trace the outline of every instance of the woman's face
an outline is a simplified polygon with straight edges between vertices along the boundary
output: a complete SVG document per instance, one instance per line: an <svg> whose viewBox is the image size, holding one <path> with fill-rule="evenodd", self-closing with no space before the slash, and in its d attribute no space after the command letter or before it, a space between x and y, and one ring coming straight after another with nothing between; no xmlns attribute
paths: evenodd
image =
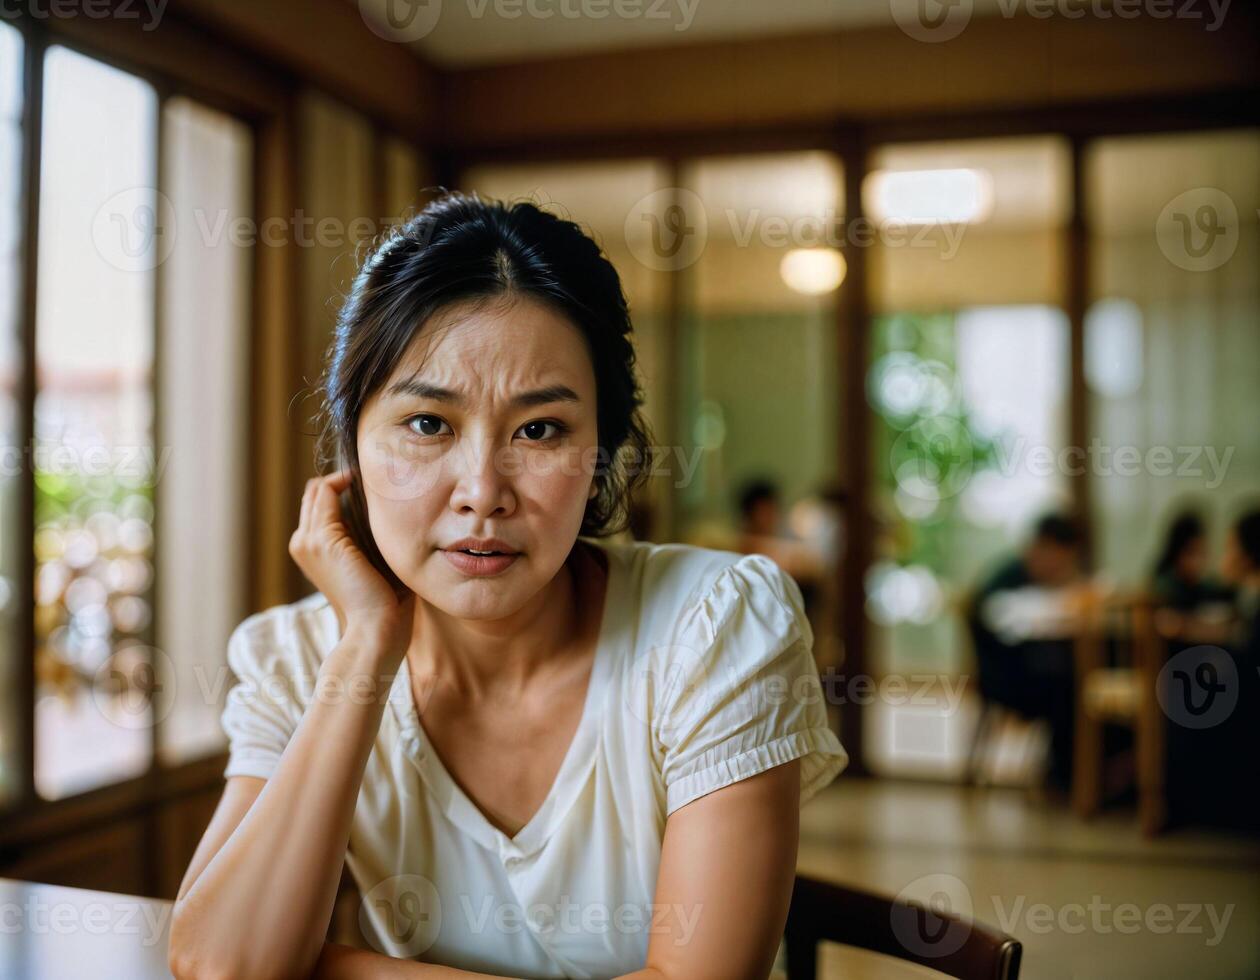
<svg viewBox="0 0 1260 980"><path fill-rule="evenodd" d="M358 427L358 451L371 531L386 562L405 585L447 614L466 619L499 619L517 611L551 581L573 548L592 489L598 443L595 375L584 337L572 322L536 299L518 297L454 305L427 321L388 380L365 404ZM458 566L466 557L451 558L451 547L465 537L501 539L516 555L503 569L480 575Z"/></svg>

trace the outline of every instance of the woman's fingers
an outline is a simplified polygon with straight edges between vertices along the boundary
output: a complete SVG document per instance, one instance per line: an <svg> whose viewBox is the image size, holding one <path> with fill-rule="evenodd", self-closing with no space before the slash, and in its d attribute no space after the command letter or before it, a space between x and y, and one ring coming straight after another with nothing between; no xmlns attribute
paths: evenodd
<svg viewBox="0 0 1260 980"><path fill-rule="evenodd" d="M316 479L312 478L307 480L301 502L299 522L299 530L307 530L311 506L314 495L313 490Z"/></svg>
<svg viewBox="0 0 1260 980"><path fill-rule="evenodd" d="M334 522L340 523L342 519L339 494L341 489L331 478L326 478L319 481L312 507L311 517L317 527L321 527Z"/></svg>
<svg viewBox="0 0 1260 980"><path fill-rule="evenodd" d="M350 467L325 476L314 477L307 480L301 502L298 530L309 530L311 520L318 519L317 523L323 524L329 516L326 509L327 505L321 506L325 487L333 490L333 499L349 485L352 475ZM340 518L340 510L338 506L333 513Z"/></svg>
<svg viewBox="0 0 1260 980"><path fill-rule="evenodd" d="M348 467L325 476L323 480L337 492L340 492L348 487L351 481L352 469Z"/></svg>

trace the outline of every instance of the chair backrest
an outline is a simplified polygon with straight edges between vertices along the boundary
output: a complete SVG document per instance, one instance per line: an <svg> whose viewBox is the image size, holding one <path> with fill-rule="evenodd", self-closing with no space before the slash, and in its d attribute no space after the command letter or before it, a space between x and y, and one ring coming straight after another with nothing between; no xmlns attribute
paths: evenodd
<svg viewBox="0 0 1260 980"><path fill-rule="evenodd" d="M960 980L1016 980L1023 948L1017 940L980 924L900 900L800 875L796 877L785 933L788 980L815 980L817 971L817 949L820 942L827 941L881 953L932 969Z"/></svg>

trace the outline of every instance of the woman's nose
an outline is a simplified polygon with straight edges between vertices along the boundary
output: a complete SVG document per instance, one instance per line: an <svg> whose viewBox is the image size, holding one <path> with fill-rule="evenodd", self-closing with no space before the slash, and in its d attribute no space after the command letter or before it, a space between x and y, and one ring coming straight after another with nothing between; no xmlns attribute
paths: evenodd
<svg viewBox="0 0 1260 980"><path fill-rule="evenodd" d="M510 450L499 447L488 441L465 441L446 460L452 468L453 482L450 507L458 511L470 510L479 514L510 513L515 502Z"/></svg>

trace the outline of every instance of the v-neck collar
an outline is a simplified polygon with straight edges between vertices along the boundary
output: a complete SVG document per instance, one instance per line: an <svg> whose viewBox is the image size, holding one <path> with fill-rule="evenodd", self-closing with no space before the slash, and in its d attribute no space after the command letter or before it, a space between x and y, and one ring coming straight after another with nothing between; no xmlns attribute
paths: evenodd
<svg viewBox="0 0 1260 980"><path fill-rule="evenodd" d="M622 558L615 544L580 535L579 539L600 550L607 560L607 579L603 611L580 721L552 785L540 807L512 838L492 823L452 777L439 758L420 723L406 662L399 669L388 698L399 726L405 757L416 766L433 796L454 825L503 858L525 858L543 846L578 797L594 764L601 704L613 658L612 646L621 641L623 607Z"/></svg>

